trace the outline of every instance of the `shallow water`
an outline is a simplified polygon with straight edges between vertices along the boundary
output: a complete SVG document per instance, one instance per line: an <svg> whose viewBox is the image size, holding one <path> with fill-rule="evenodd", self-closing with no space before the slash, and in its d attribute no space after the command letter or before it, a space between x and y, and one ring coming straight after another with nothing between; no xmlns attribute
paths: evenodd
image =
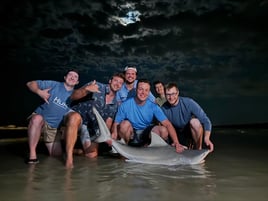
<svg viewBox="0 0 268 201"><path fill-rule="evenodd" d="M75 168L72 170L65 170L63 159L49 157L40 149L39 157L40 163L36 165L28 165L23 163L24 157L28 150L26 141L6 142L0 144L1 165L0 166L0 188L1 200L6 201L19 200L17 201L31 200L35 201L50 200L82 201L86 200L145 201L149 200L160 201L166 200L173 201L183 200L200 201L238 201L267 200L268 196L268 161L267 157L268 149L267 143L268 137L268 129L214 129L212 139L215 145L215 151L208 155L204 164L191 166L168 166L148 165L132 163L128 163L121 159L105 155L101 156L96 159L90 159L80 156L75 156Z"/></svg>

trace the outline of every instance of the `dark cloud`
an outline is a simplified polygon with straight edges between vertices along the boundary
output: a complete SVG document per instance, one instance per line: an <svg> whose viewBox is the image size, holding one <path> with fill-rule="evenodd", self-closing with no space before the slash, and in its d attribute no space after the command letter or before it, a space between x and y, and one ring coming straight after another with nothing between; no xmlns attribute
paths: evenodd
<svg viewBox="0 0 268 201"><path fill-rule="evenodd" d="M165 82L172 81L177 81L183 94L193 97L199 101L209 110L216 122L240 122L268 121L266 116L267 106L253 101L260 98L264 101L268 99L268 74L267 69L268 57L267 23L268 1L264 0L233 1L229 0L210 1L176 0L123 1L49 0L38 1L30 0L11 1L3 0L0 6L2 65L6 67L11 80L16 80L18 84L14 84L13 88L18 89L30 79L62 79L61 75L67 67L74 66L80 69L82 73L81 83L95 78L104 83L114 71L121 71L125 65L132 64L138 67L140 77L146 77L152 80L159 79ZM231 121L228 116L222 115L230 105L237 108L237 113L242 115ZM14 105L12 115L6 110L4 116L10 116L10 121L15 121L15 116L25 116L26 111L23 111L18 115ZM249 106L257 112L261 108L265 111L263 115L247 112ZM140 12L135 16L131 16L128 12ZM27 90L24 88L20 93L23 97ZM131 17L130 24L126 24L127 17ZM25 109L29 104L28 98L24 104ZM253 103L242 101L249 98ZM12 90L4 89L7 93ZM8 99L5 104L11 103ZM241 100L241 104L237 101L232 100ZM14 99L12 94L10 99ZM247 120L243 116L248 116ZM213 111L218 114L214 115Z"/></svg>

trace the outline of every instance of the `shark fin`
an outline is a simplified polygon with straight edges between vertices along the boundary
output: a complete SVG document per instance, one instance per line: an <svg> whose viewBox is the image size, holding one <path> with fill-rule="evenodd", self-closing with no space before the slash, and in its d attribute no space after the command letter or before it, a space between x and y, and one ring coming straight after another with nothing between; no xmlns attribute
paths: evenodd
<svg viewBox="0 0 268 201"><path fill-rule="evenodd" d="M123 138L122 138L118 141L122 144L126 144L125 145L127 144Z"/></svg>
<svg viewBox="0 0 268 201"><path fill-rule="evenodd" d="M93 112L96 116L99 127L100 132L100 136L94 141L100 143L102 142L105 142L111 139L111 135L110 131L107 126L105 122L95 107L93 107Z"/></svg>
<svg viewBox="0 0 268 201"><path fill-rule="evenodd" d="M166 146L168 145L159 135L152 131L151 132L151 142L149 146L147 147L155 147Z"/></svg>

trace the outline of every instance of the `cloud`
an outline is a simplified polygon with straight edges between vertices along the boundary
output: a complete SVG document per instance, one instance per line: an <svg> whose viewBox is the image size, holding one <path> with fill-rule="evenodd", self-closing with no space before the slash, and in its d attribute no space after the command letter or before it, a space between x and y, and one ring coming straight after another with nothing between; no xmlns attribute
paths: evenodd
<svg viewBox="0 0 268 201"><path fill-rule="evenodd" d="M135 23L140 21L139 15L140 17L141 13L138 11L134 10L133 11L129 11L127 12L125 17L112 16L112 19L118 20L120 24L124 25L122 26L127 26L127 25Z"/></svg>
<svg viewBox="0 0 268 201"><path fill-rule="evenodd" d="M152 80L159 79L167 82L171 80L178 82L184 94L208 100L215 100L215 95L219 99L228 99L239 97L259 97L268 94L267 50L268 44L267 37L268 29L266 23L268 6L267 1L260 0L250 1L211 0L207 1L148 0L136 1L86 1L64 0L36 2L21 0L14 7L13 2L2 0L0 10L2 20L0 36L3 50L6 54L1 61L11 70L15 65L16 71L24 72L20 79L28 79L31 74L52 74L63 72L67 66L74 65L86 74L87 79L97 77L103 80L115 71L121 71L125 65L132 64L138 67L140 77L146 77Z"/></svg>

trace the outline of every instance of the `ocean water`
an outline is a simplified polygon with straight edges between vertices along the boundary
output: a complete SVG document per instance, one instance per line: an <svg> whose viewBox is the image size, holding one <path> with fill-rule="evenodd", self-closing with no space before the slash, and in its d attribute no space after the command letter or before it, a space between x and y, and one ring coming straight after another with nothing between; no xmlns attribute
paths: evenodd
<svg viewBox="0 0 268 201"><path fill-rule="evenodd" d="M20 139L6 140L1 139L0 146L1 163L0 166L0 200L6 201L51 200L81 201L88 200L145 201L149 200L160 201L166 200L173 201L183 200L200 201L250 201L255 200L262 201L267 200L268 196L267 184L268 182L268 148L267 144L268 136L268 129L256 128L219 128L213 130L212 137L216 150L208 155L204 164L189 166L177 166L147 165L143 164L129 163L117 157L113 157L106 155L102 155L95 159L89 159L82 156L75 156L75 167L71 170L66 170L64 166L64 162L63 158L58 158L48 157L41 142L38 147L38 155L41 163L34 165L29 165L24 163L24 158L28 151L27 142L25 138Z"/></svg>

